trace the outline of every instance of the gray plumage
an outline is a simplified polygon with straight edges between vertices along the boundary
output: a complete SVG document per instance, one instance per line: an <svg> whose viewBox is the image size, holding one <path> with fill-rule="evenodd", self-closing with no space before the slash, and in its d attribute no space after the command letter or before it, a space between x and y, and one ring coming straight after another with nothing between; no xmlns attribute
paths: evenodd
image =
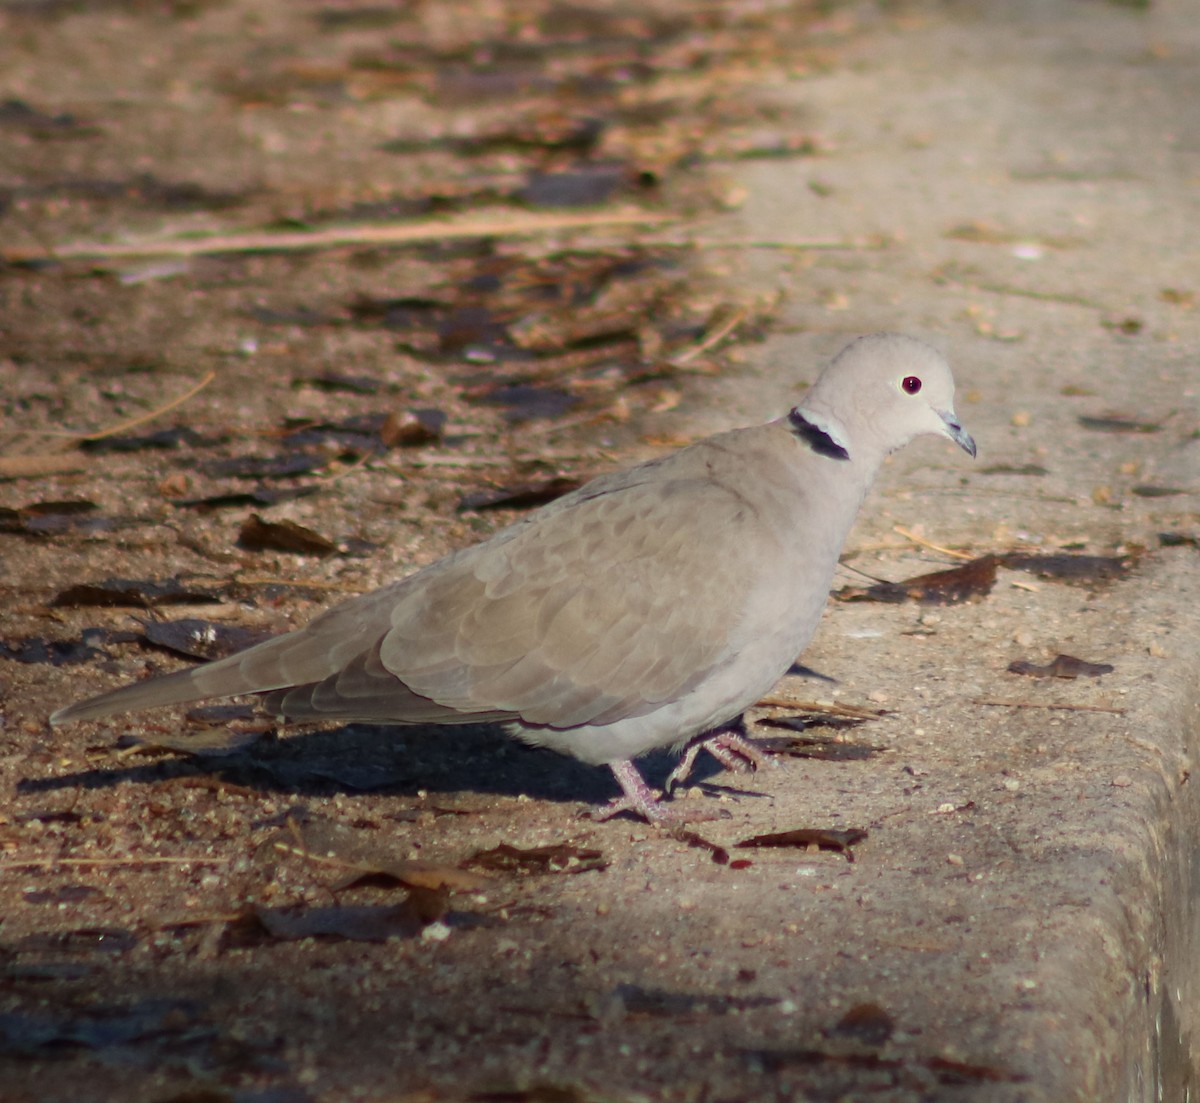
<svg viewBox="0 0 1200 1103"><path fill-rule="evenodd" d="M724 730L777 681L808 643L819 621L843 542L884 457L920 434L944 434L974 456L976 446L954 415L952 372L937 351L912 338L883 334L858 339L841 352L788 417L717 435L672 454L595 480L473 546L453 553L402 580L335 606L305 627L211 664L120 688L55 712L53 725L205 698L261 693L271 713L295 720L337 719L406 724L504 722L520 738L613 768L630 806L653 819L664 813L644 788L630 792L631 758Z"/></svg>

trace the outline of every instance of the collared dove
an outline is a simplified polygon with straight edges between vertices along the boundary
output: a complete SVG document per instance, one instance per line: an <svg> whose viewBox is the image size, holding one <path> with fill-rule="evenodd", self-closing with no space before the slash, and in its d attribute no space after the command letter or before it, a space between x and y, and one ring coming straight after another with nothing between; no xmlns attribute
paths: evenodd
<svg viewBox="0 0 1200 1103"><path fill-rule="evenodd" d="M283 718L407 724L503 723L517 738L611 768L623 792L604 812L631 810L652 822L686 818L650 790L631 760L657 747L688 748L687 765L702 746L726 765L757 764L759 755L742 736L741 715L788 670L817 628L844 540L885 456L922 434L944 434L974 457L976 444L955 415L953 376L942 355L921 341L892 333L861 337L842 350L789 415L762 425L720 433L666 456L594 480L471 547L453 553L401 580L337 605L302 628L216 662L114 690L54 712L52 725L210 697L262 694L268 711Z"/></svg>

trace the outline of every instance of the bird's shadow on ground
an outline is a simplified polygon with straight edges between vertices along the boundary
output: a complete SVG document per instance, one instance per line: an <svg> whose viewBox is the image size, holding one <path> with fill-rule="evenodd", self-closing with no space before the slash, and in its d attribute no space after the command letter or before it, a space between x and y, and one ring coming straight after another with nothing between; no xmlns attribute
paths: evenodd
<svg viewBox="0 0 1200 1103"><path fill-rule="evenodd" d="M316 797L351 791L415 795L419 792L475 792L552 801L601 803L618 794L617 786L607 768L590 765L546 749L524 745L494 726L412 727L351 724L323 730L295 731L263 739L233 754L161 757L118 766L104 766L19 782L16 790L23 795L73 789L98 789L126 783L149 784L180 777L213 777L261 791ZM677 758L668 752L656 752L639 760L638 766L652 786L661 787ZM715 761L701 755L689 784L700 783L720 770Z"/></svg>

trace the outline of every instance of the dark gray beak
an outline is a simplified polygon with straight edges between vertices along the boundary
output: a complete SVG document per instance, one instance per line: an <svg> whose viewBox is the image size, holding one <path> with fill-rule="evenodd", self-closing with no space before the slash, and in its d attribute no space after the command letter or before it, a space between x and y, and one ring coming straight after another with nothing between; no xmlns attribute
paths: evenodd
<svg viewBox="0 0 1200 1103"><path fill-rule="evenodd" d="M974 459L977 453L976 445L974 440L958 421L954 415L942 411L938 411L939 416L945 424L946 434Z"/></svg>

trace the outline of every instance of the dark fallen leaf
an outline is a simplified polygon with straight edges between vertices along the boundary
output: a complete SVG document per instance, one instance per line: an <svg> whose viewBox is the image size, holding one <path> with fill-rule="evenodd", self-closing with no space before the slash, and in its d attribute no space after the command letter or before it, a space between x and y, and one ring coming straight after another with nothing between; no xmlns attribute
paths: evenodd
<svg viewBox="0 0 1200 1103"><path fill-rule="evenodd" d="M1200 547L1200 535L1181 533L1159 533L1158 538L1161 547L1179 547L1183 546Z"/></svg>
<svg viewBox="0 0 1200 1103"><path fill-rule="evenodd" d="M89 927L63 931L41 932L19 939L15 945L19 951L90 953L124 953L134 948L140 942L140 936L134 932L125 928Z"/></svg>
<svg viewBox="0 0 1200 1103"><path fill-rule="evenodd" d="M1002 561L992 555L985 555L956 568L920 575L898 583L883 582L867 587L845 587L834 596L843 601L877 601L889 603L899 603L911 599L925 605L940 605L957 604L986 596L995 585L997 564Z"/></svg>
<svg viewBox="0 0 1200 1103"><path fill-rule="evenodd" d="M377 394L382 388L382 382L375 377L343 374L334 372L327 372L319 376L296 379L294 386L306 385L330 393L347 393L367 395Z"/></svg>
<svg viewBox="0 0 1200 1103"><path fill-rule="evenodd" d="M1019 660L1010 663L1007 669L1012 673L1039 678L1055 678L1072 679L1082 676L1097 677L1113 672L1114 668L1111 664L1093 663L1065 654L1059 654L1051 663L1040 666L1029 661Z"/></svg>
<svg viewBox="0 0 1200 1103"><path fill-rule="evenodd" d="M849 862L854 862L854 856L851 848L868 837L867 830L855 828L839 829L800 828L783 832L760 835L743 840L734 845L738 848L791 847L808 849L814 847L844 854Z"/></svg>
<svg viewBox="0 0 1200 1103"><path fill-rule="evenodd" d="M263 739L265 732L255 729L240 729L227 726L214 726L184 731L166 730L151 735L129 734L121 737L117 743L118 748L148 755L175 753L201 758L220 758L238 754Z"/></svg>
<svg viewBox="0 0 1200 1103"><path fill-rule="evenodd" d="M189 587L175 578L161 581L121 579L108 579L99 582L78 584L59 592L50 602L51 607L116 606L154 607L158 605L192 603L208 603L220 601L222 597L217 592Z"/></svg>
<svg viewBox="0 0 1200 1103"><path fill-rule="evenodd" d="M62 1019L13 1013L0 1015L0 1054L28 1058L68 1057L76 1049L102 1050L170 1040L195 1040L200 1019L200 1009L192 1000L168 999L144 999L129 1006L95 1006L82 1013L76 1012Z"/></svg>
<svg viewBox="0 0 1200 1103"><path fill-rule="evenodd" d="M101 128L92 123L86 122L69 113L52 114L42 111L19 99L10 98L0 103L0 128L21 131L37 139L76 138L91 137L101 134Z"/></svg>
<svg viewBox="0 0 1200 1103"><path fill-rule="evenodd" d="M1082 585L1092 585L1125 579L1130 573L1136 561L1132 555L1124 557L1062 554L1044 555L1011 552L998 557L999 564L1010 569L1026 571L1044 579Z"/></svg>
<svg viewBox="0 0 1200 1103"><path fill-rule="evenodd" d="M996 1066L964 1062L938 1056L934 1056L924 1060L923 1064L936 1075L939 1081L944 1084L957 1084L979 1082L1022 1082L1029 1078L1024 1075Z"/></svg>
<svg viewBox="0 0 1200 1103"><path fill-rule="evenodd" d="M612 993L622 1006L626 1014L651 1017L667 1017L701 1015L718 1015L773 1006L780 1002L778 998L762 996L734 996L686 993L644 987L633 983L621 983Z"/></svg>
<svg viewBox="0 0 1200 1103"><path fill-rule="evenodd" d="M500 509L529 509L543 505L577 489L583 484L583 480L560 475L538 480L468 493L461 498L457 506L458 512Z"/></svg>
<svg viewBox="0 0 1200 1103"><path fill-rule="evenodd" d="M826 1037L837 1037L850 1038L871 1045L882 1045L891 1037L895 1030L895 1020L879 1005L872 1002L864 1002L853 1006L841 1017L835 1026L824 1031Z"/></svg>
<svg viewBox="0 0 1200 1103"><path fill-rule="evenodd" d="M171 621L140 621L145 641L153 645L186 657L210 660L221 658L245 649L268 638L272 633L196 618L184 618Z"/></svg>
<svg viewBox="0 0 1200 1103"><path fill-rule="evenodd" d="M241 526L237 542L240 547L253 551L271 550L324 557L337 553L336 545L315 531L288 520L273 522L265 520L257 514L252 514Z"/></svg>
<svg viewBox="0 0 1200 1103"><path fill-rule="evenodd" d="M798 1067L805 1068L829 1064L872 1070L900 1070L909 1062L900 1058L885 1058L873 1053L853 1053L833 1052L815 1049L790 1049L786 1050L744 1050L744 1055L765 1071L776 1073Z"/></svg>
<svg viewBox="0 0 1200 1103"><path fill-rule="evenodd" d="M204 469L207 474L216 478L234 477L239 478L284 478L316 472L328 466L333 457L305 452L289 452L269 457L241 457L213 462L205 465Z"/></svg>
<svg viewBox="0 0 1200 1103"><path fill-rule="evenodd" d="M1178 487L1168 487L1148 485L1138 485L1131 488L1131 492L1136 496L1147 498L1154 498L1192 494L1190 489Z"/></svg>
<svg viewBox="0 0 1200 1103"><path fill-rule="evenodd" d="M332 422L315 422L309 419L289 422L282 441L289 450L317 449L324 453L341 448L346 455L379 452L382 447L381 433L388 420L389 415L385 413L373 413L353 416Z"/></svg>
<svg viewBox="0 0 1200 1103"><path fill-rule="evenodd" d="M76 640L49 640L39 637L26 637L13 640L0 640L0 658L27 664L49 664L55 666L74 665L87 662L97 657L106 657L105 652L90 645L86 639Z"/></svg>
<svg viewBox="0 0 1200 1103"><path fill-rule="evenodd" d="M54 890L34 890L23 892L22 897L27 904L51 904L55 905L77 903L90 898L103 895L100 890L92 886L80 884L75 884L60 887Z"/></svg>
<svg viewBox="0 0 1200 1103"><path fill-rule="evenodd" d="M453 300L416 297L376 298L361 295L349 304L350 316L358 321L377 323L391 329L404 330L428 328L440 313L452 307Z"/></svg>
<svg viewBox="0 0 1200 1103"><path fill-rule="evenodd" d="M448 418L443 411L431 408L418 408L398 413L389 414L380 430L380 437L386 448L415 447L438 442L442 437Z"/></svg>
<svg viewBox="0 0 1200 1103"><path fill-rule="evenodd" d="M561 416L578 404L579 399L566 391L551 387L526 384L513 384L494 388L476 397L475 400L485 405L506 407L503 415L507 421L514 423L541 418L552 418Z"/></svg>
<svg viewBox="0 0 1200 1103"><path fill-rule="evenodd" d="M409 897L401 904L384 906L374 905L334 906L307 908L301 906L273 908L251 907L229 923L225 935L225 944L231 946L253 945L266 941L294 941L315 938L334 940L380 942L392 938L412 938L418 936L424 928L445 914L446 896L438 890L410 890Z"/></svg>
<svg viewBox="0 0 1200 1103"><path fill-rule="evenodd" d="M40 537L72 531L94 532L111 530L125 525L127 520L103 515L95 503L84 500L35 502L16 509L0 507L0 533Z"/></svg>
<svg viewBox="0 0 1200 1103"><path fill-rule="evenodd" d="M261 486L251 491L208 496L200 498L175 500L171 503L178 508L192 508L203 512L219 509L252 506L268 507L314 494L321 489L315 486L273 489Z"/></svg>
<svg viewBox="0 0 1200 1103"><path fill-rule="evenodd" d="M1024 476L1045 476L1049 474L1049 470L1040 465L1029 463L1031 464L1018 465L998 464L980 468L979 473L984 475L1005 474Z"/></svg>
<svg viewBox="0 0 1200 1103"><path fill-rule="evenodd" d="M504 844L471 855L464 864L485 870L526 874L579 873L605 869L609 863L601 851L577 847L567 842L531 848L520 848Z"/></svg>
<svg viewBox="0 0 1200 1103"><path fill-rule="evenodd" d="M680 825L676 825L670 829L671 836L685 843L690 847L706 851L715 864L726 866L730 864L728 852L725 848L712 842L700 834ZM725 818L728 814L725 810L721 810L713 818Z"/></svg>
<svg viewBox="0 0 1200 1103"><path fill-rule="evenodd" d="M1104 417L1080 415L1077 420L1083 428L1094 431L1113 433L1130 433L1147 434L1159 431L1163 427L1157 423L1140 422L1135 420L1122 417Z"/></svg>
<svg viewBox="0 0 1200 1103"><path fill-rule="evenodd" d="M175 450L185 447L193 448L209 446L216 442L208 440L189 427L182 426L137 436L111 436L82 441L79 446L83 451L95 454L114 453L126 453L148 450Z"/></svg>
<svg viewBox="0 0 1200 1103"><path fill-rule="evenodd" d="M626 165L597 163L571 170L552 172L534 172L517 196L531 207L569 207L599 205L605 202L632 179L634 175Z"/></svg>
<svg viewBox="0 0 1200 1103"><path fill-rule="evenodd" d="M59 823L76 824L82 822L83 818L81 814L72 810L37 810L18 814L13 817L16 823L34 822L47 823Z"/></svg>

